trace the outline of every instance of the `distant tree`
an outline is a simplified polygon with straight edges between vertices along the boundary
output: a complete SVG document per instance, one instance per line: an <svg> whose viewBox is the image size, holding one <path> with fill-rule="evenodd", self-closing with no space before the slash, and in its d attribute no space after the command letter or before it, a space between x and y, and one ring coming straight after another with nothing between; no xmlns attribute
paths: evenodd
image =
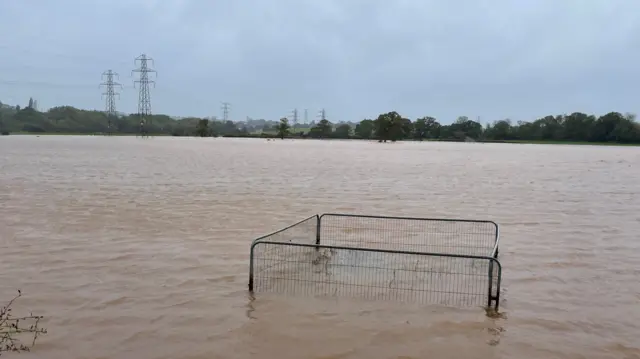
<svg viewBox="0 0 640 359"><path fill-rule="evenodd" d="M309 135L314 138L328 138L332 136L333 132L333 126L330 121L326 119L322 119L322 120L318 122L315 126L310 129Z"/></svg>
<svg viewBox="0 0 640 359"><path fill-rule="evenodd" d="M402 134L399 136L398 140L400 140L406 138L410 138L414 137L414 124L411 120L407 118L401 117Z"/></svg>
<svg viewBox="0 0 640 359"><path fill-rule="evenodd" d="M9 135L9 131L5 126L4 119L4 115L1 111L0 114L0 135L6 136L4 135Z"/></svg>
<svg viewBox="0 0 640 359"><path fill-rule="evenodd" d="M427 121L426 117L422 117L422 118L417 119L414 125L414 132L415 138L421 141L427 137L427 128L426 121Z"/></svg>
<svg viewBox="0 0 640 359"><path fill-rule="evenodd" d="M277 136L282 139L284 139L289 134L290 130L290 126L287 118L281 118L279 123L277 126Z"/></svg>
<svg viewBox="0 0 640 359"><path fill-rule="evenodd" d="M196 135L200 137L206 137L210 136L211 133L209 127L209 120L207 119L200 119L198 122L196 129Z"/></svg>
<svg viewBox="0 0 640 359"><path fill-rule="evenodd" d="M468 138L475 139L480 139L483 129L481 124L475 121L469 120L467 116L460 116L454 123L444 128L441 135L444 135L444 138L458 140L464 140Z"/></svg>
<svg viewBox="0 0 640 359"><path fill-rule="evenodd" d="M509 140L515 138L512 128L511 121L508 119L504 119L506 120L497 121L492 124L488 125L484 132L485 137L489 139L498 140Z"/></svg>
<svg viewBox="0 0 640 359"><path fill-rule="evenodd" d="M388 140L391 124L391 120L388 114L380 114L374 121L374 136L381 142L385 142Z"/></svg>
<svg viewBox="0 0 640 359"><path fill-rule="evenodd" d="M427 116L417 119L414 125L414 132L415 138L421 140L425 139L438 138L439 136L439 131L441 126L434 117Z"/></svg>
<svg viewBox="0 0 640 359"><path fill-rule="evenodd" d="M591 136L593 140L600 142L613 142L620 137L621 129L624 125L622 126L619 125L626 120L624 116L617 112L610 112L598 118L595 122L593 126Z"/></svg>
<svg viewBox="0 0 640 359"><path fill-rule="evenodd" d="M320 131L320 132L323 136L324 137L328 137L332 134L333 130L333 124L327 119L321 119L316 126Z"/></svg>
<svg viewBox="0 0 640 359"><path fill-rule="evenodd" d="M409 131L410 133L410 127L408 126L407 119L402 118L397 112L393 111L385 114L380 114L376 120L374 120L374 133L379 142L387 142L388 140L395 141L405 138Z"/></svg>
<svg viewBox="0 0 640 359"><path fill-rule="evenodd" d="M336 128L334 132L334 136L337 138L347 139L351 137L351 131L352 133L351 127L349 124L343 123L344 124L339 124Z"/></svg>
<svg viewBox="0 0 640 359"><path fill-rule="evenodd" d="M370 119L367 119L363 120L355 126L354 132L357 137L364 139L368 139L372 138L373 133L374 129L374 121Z"/></svg>
<svg viewBox="0 0 640 359"><path fill-rule="evenodd" d="M236 135L238 131L238 129L236 125L233 121L229 120L227 120L223 125L220 132L224 135Z"/></svg>
<svg viewBox="0 0 640 359"><path fill-rule="evenodd" d="M247 126L245 125L241 125L238 130L238 134L242 136L246 136L250 134L250 132Z"/></svg>
<svg viewBox="0 0 640 359"><path fill-rule="evenodd" d="M624 116L619 113L610 113L607 120L614 123L613 129L608 133L607 137L607 141L611 142L624 143L630 143L640 136L640 130L637 123L636 124L633 120L634 117L628 115Z"/></svg>

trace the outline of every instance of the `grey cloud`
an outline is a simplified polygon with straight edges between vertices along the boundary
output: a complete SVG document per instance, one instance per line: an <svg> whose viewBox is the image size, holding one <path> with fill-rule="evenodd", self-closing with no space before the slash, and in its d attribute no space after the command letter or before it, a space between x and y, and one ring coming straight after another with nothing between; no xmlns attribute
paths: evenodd
<svg viewBox="0 0 640 359"><path fill-rule="evenodd" d="M69 104L84 108L103 108L97 84L102 71L111 68L121 74L120 80L126 86L118 103L120 111L135 112L137 96L130 75L134 58L143 51L153 57L158 71L157 86L152 93L153 112L197 116L219 115L220 101L232 102L232 118L259 117L278 119L294 108L308 108L312 114L324 106L331 120L359 120L392 109L410 117L432 115L447 123L460 115L479 116L485 121L508 117L518 120L579 110L600 113L612 110L637 112L635 87L640 75L636 64L639 53L640 2L628 0L542 0L534 1L480 0L416 1L344 0L217 0L102 0L0 1L0 33L6 35L0 43L0 101L25 101L34 95L42 106Z"/></svg>

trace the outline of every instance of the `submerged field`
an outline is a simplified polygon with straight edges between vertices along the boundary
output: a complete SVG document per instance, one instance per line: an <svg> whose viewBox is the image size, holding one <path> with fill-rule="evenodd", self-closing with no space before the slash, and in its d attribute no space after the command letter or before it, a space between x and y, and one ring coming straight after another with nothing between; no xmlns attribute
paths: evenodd
<svg viewBox="0 0 640 359"><path fill-rule="evenodd" d="M553 357L618 358L640 356L637 271L640 198L637 189L640 172L636 148L585 146L511 146L473 143L403 142L387 145L366 141L274 141L220 138L210 139L159 137L149 140L132 137L74 136L5 136L0 141L0 226L2 233L0 271L0 300L20 289L25 294L16 310L43 315L49 332L26 357L61 359L108 357L164 358L343 358L438 357L471 358L506 357L546 358ZM500 303L504 316L491 319L481 310L336 298L318 299L270 294L252 297L247 294L249 245L253 239L317 213L337 212L430 217L491 219L501 224L501 255L504 293Z"/></svg>

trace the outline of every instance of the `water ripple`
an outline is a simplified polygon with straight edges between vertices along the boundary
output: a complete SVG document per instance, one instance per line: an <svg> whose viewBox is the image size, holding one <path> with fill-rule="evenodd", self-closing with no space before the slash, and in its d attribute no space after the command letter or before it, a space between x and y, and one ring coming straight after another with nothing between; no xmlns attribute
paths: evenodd
<svg viewBox="0 0 640 359"><path fill-rule="evenodd" d="M46 315L49 333L27 357L73 358L414 358L437 357L466 358L639 358L640 288L637 283L640 260L640 192L636 191L640 178L637 148L429 143L382 144L356 141L269 141L237 139L152 139L50 136L7 136L0 141L0 251L0 301L20 287L26 295L18 308ZM488 319L481 311L377 303L273 297L247 298L246 288L249 241L258 236L319 212L359 212L375 214L493 219L502 225L501 259L504 269L503 305L507 318Z"/></svg>

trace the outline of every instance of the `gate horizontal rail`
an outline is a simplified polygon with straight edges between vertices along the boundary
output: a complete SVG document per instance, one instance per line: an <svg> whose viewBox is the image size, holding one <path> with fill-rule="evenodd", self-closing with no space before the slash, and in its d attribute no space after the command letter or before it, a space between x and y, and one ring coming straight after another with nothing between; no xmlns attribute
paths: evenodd
<svg viewBox="0 0 640 359"><path fill-rule="evenodd" d="M337 245L386 249L410 249L414 251L479 255L487 255L497 258L500 238L499 224L489 220L409 217L334 213L326 213L318 216L317 243Z"/></svg>

